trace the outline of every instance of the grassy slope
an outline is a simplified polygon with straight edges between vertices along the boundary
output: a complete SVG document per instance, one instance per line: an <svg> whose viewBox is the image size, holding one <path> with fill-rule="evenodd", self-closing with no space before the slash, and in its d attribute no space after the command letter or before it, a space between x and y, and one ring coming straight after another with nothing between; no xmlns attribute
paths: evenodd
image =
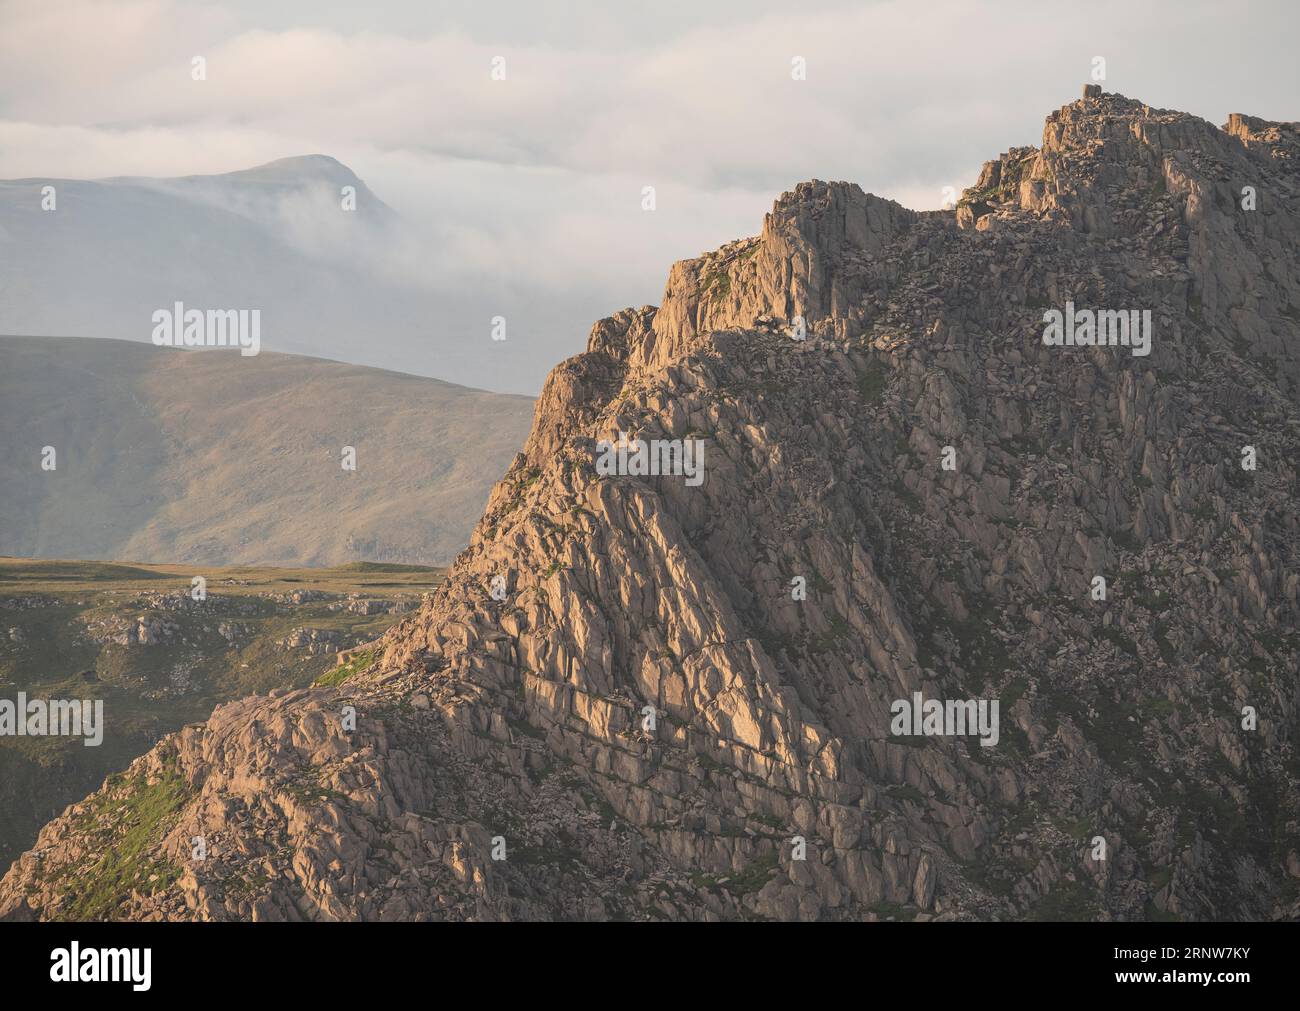
<svg viewBox="0 0 1300 1011"><path fill-rule="evenodd" d="M529 398L485 393L427 378L291 355L169 349L135 342L70 338L0 338L0 516L0 554L53 557L166 559L195 564L230 563L335 565L360 558L445 565L463 547L490 491L526 438L534 405ZM57 470L40 470L42 446L58 450ZM341 469L343 446L356 447L357 471Z"/></svg>
<svg viewBox="0 0 1300 1011"><path fill-rule="evenodd" d="M333 671L338 658L332 654L309 656L304 649L286 649L277 642L299 627L338 631L346 645L375 638L401 617L397 614L359 615L329 608L336 599L359 593L365 598L415 601L441 579L440 570L413 566L361 563L330 569L231 567L222 569L0 558L0 698L14 699L20 689L30 696L104 700L106 730L102 746L86 748L79 739L51 737L0 737L0 869L34 840L39 827L153 745L159 738L189 722L205 719L218 702L283 686L304 686ZM97 644L88 626L131 623L140 615L166 616L180 627L169 640L156 645ZM141 594L187 592L194 574L207 579L207 606L174 610L152 610ZM334 598L293 605L265 597L297 590L323 591ZM222 622L242 628L233 644L216 630ZM87 684L79 674L94 668L100 681ZM36 607L5 606L24 599L40 601Z"/></svg>

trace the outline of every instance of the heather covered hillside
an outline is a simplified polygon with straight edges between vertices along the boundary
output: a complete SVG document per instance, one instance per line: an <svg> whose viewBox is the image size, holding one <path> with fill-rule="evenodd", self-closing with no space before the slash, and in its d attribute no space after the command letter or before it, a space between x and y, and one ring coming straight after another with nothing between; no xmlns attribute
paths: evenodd
<svg viewBox="0 0 1300 1011"><path fill-rule="evenodd" d="M533 406L530 398L487 393L423 377L268 351L249 357L232 348L178 349L113 339L0 338L0 423L6 435L0 462L0 554L52 558L119 559L211 565L245 564L336 565L360 560L445 565L461 550L493 484L505 471L528 428ZM344 469L345 447L352 447L355 469Z"/></svg>

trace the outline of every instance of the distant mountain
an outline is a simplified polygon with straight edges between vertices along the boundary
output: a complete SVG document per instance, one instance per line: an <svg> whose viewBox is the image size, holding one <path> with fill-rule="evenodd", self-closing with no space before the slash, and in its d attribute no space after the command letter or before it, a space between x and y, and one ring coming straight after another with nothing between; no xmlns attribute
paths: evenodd
<svg viewBox="0 0 1300 1011"><path fill-rule="evenodd" d="M123 341L70 338L0 338L0 555L220 564L240 563L326 565L361 559L431 564L447 563L467 542L474 519L526 436L533 406L529 398L488 393L421 377L272 352L244 358L236 350L181 350ZM42 470L40 457L45 446L54 446L56 470ZM342 469L343 446L356 448L356 472Z"/></svg>
<svg viewBox="0 0 1300 1011"><path fill-rule="evenodd" d="M71 336L149 341L153 311L181 302L200 309L261 309L263 342L268 349L419 372L470 385L525 391L535 389L551 356L532 364L515 352L528 335L517 314L511 344L493 342L489 322L505 305L505 293L437 292L411 279L431 239L416 234L347 167L325 154L281 159L255 168L223 174L163 179L124 177L88 181L41 178L0 181L0 335Z"/></svg>

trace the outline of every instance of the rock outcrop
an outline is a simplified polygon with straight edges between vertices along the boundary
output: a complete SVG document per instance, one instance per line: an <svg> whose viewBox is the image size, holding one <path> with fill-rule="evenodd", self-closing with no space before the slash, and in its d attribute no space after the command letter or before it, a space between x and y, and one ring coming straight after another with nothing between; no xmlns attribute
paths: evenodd
<svg viewBox="0 0 1300 1011"><path fill-rule="evenodd" d="M1287 918L1300 914L1300 756L1295 741L1300 573L1296 462L1300 439L1300 199L1294 126L1235 115L1226 127L1094 92L1049 116L1040 148L1017 148L988 165L954 211L915 213L845 183L805 182L779 199L760 236L673 266L661 308L628 309L595 324L587 351L555 368L537 405L533 430L443 585L386 635L373 665L338 686L248 698L175 735L49 826L0 883L0 912L13 917L86 915L84 884L102 878L116 840L163 807L136 868L117 869L118 892L90 914L142 919L877 918ZM1125 346L1046 346L1044 316L1066 306L1151 313L1150 354ZM922 698L999 702L999 740L894 734L894 704ZM705 478L597 474L601 441L701 440Z"/></svg>

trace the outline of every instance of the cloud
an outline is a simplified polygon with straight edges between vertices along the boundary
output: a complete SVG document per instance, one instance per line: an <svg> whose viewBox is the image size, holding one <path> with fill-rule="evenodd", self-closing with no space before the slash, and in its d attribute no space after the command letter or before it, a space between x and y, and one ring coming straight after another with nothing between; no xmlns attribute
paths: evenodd
<svg viewBox="0 0 1300 1011"><path fill-rule="evenodd" d="M80 125L134 146L141 128L187 136L199 131L237 131L319 151L359 145L500 164L655 176L667 182L703 187L739 182L771 190L838 166L881 176L866 183L888 188L907 176L936 178L951 167L944 157L1001 132L1016 142L1035 142L1046 110L1074 97L1095 53L1107 54L1115 86L1157 78L1167 91L1219 96L1243 85L1229 67L1231 38L1250 33L1253 45L1283 47L1258 34L1278 7L1259 5L1259 17L1214 15L1210 6L1094 3L1087 20L1061 17L1053 4L912 3L899 2L772 13L723 25L705 23L657 46L616 48L493 45L454 30L421 37L307 27L273 30L241 28L232 13L153 0L106 4L67 2L0 5L0 84L6 121L55 126ZM1261 92L1286 81L1258 50L1251 79ZM790 60L798 54L808 61L807 81L791 81ZM489 80L490 60L505 57L507 81ZM193 171L214 171L214 152L199 150ZM190 58L207 60L207 80L190 79ZM1199 71L1190 81L1170 78L1190 63ZM1124 25L1108 36L1098 25ZM19 155L6 150L2 167Z"/></svg>
<svg viewBox="0 0 1300 1011"><path fill-rule="evenodd" d="M1093 2L1085 19L1068 5L1038 2L830 3L737 3L702 14L680 3L669 27L637 10L566 15L557 6L495 5L491 18L472 5L398 5L354 28L335 10L294 3L272 23L252 4L194 5L162 0L10 2L0 4L0 176L166 175L228 171L289 155L323 151L347 163L414 226L405 238L377 254L374 269L414 285L457 290L601 293L608 309L657 298L670 261L757 231L774 197L805 178L848 179L914 208L938 208L944 188L971 185L982 161L1013 145L1038 142L1045 113L1076 97L1096 54L1108 58L1108 88L1222 121L1231 110L1294 119L1294 72L1287 46L1298 16L1284 3L1243 4L1226 13L1213 3ZM647 215L638 207L642 185L656 186L659 210ZM579 346L590 320L573 320L572 334L553 338ZM791 80L793 56L807 60L807 81ZM507 80L490 80L491 60L505 57ZM206 59L207 80L191 80L192 57Z"/></svg>

